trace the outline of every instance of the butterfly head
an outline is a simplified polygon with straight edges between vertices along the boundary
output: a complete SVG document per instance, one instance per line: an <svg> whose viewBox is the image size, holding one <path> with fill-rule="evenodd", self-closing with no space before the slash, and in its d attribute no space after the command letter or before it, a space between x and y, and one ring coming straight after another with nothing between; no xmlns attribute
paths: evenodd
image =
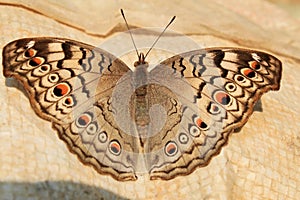
<svg viewBox="0 0 300 200"><path fill-rule="evenodd" d="M140 53L138 57L138 62L137 60L134 64L134 68L135 67L142 65L147 65L149 64L145 61L145 57L143 53Z"/></svg>

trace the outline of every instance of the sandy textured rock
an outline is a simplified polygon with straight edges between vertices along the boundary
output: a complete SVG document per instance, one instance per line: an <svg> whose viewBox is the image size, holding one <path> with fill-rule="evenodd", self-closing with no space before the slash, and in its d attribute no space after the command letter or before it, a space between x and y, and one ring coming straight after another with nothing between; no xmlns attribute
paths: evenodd
<svg viewBox="0 0 300 200"><path fill-rule="evenodd" d="M299 97L300 56L299 22L284 11L273 5L259 0L236 1L232 0L222 1L218 0L184 1L116 1L104 1L53 1L46 1L0 1L0 43L1 47L13 40L24 37L51 36L70 38L97 46L115 36L118 32L126 30L119 12L120 7L125 10L127 19L132 27L164 27L174 14L178 17L170 29L188 36L201 47L226 46L234 46L258 49L276 55L283 63L282 87L279 92L271 92L263 96L262 101L263 111L254 113L240 132L232 135L220 154L206 167L198 169L188 176L179 177L170 181L151 181L142 179L135 182L118 182L108 176L99 175L91 167L85 166L78 161L75 155L71 154L64 143L60 141L49 123L37 117L31 108L27 97L19 90L16 82L0 75L0 89L2 105L0 109L1 120L0 133L0 199L25 199L44 198L61 199L65 198L74 199L189 199L295 199L300 196L300 122L299 114L300 110ZM119 38L115 43L121 47L131 45ZM167 33L165 36L172 39L173 35ZM192 47L186 46L186 50Z"/></svg>

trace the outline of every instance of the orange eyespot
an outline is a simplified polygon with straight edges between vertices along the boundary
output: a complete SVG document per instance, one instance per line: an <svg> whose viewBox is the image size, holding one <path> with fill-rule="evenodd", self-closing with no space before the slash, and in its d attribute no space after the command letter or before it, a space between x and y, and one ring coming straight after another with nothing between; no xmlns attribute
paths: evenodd
<svg viewBox="0 0 300 200"><path fill-rule="evenodd" d="M53 90L53 94L57 97L61 97L69 93L71 90L69 85L65 83L59 83L59 84L55 86Z"/></svg>
<svg viewBox="0 0 300 200"><path fill-rule="evenodd" d="M260 63L256 61L252 61L250 64L250 67L255 70L259 70L261 66L260 67Z"/></svg>
<svg viewBox="0 0 300 200"><path fill-rule="evenodd" d="M76 101L74 97L72 95L70 96L69 96L63 99L63 104L68 107L71 107L76 105Z"/></svg>
<svg viewBox="0 0 300 200"><path fill-rule="evenodd" d="M34 56L35 56L37 51L33 49L29 48L31 49L27 49L24 53L24 56L28 58L30 58Z"/></svg>
<svg viewBox="0 0 300 200"><path fill-rule="evenodd" d="M223 105L228 105L230 103L231 99L231 97L229 95L224 92L220 91L218 91L214 96L215 101Z"/></svg>
<svg viewBox="0 0 300 200"><path fill-rule="evenodd" d="M111 141L109 147L110 152L115 155L120 155L121 151L121 146L118 141L114 140L115 141Z"/></svg>
<svg viewBox="0 0 300 200"><path fill-rule="evenodd" d="M65 104L69 105L72 104L72 98L69 97L65 99Z"/></svg>
<svg viewBox="0 0 300 200"><path fill-rule="evenodd" d="M165 153L169 156L174 156L177 152L178 149L176 143L170 141L170 142L167 143L165 147Z"/></svg>
<svg viewBox="0 0 300 200"><path fill-rule="evenodd" d="M84 127L88 125L91 121L91 117L89 115L85 114L84 114L80 116L77 120L78 125L82 127Z"/></svg>
<svg viewBox="0 0 300 200"><path fill-rule="evenodd" d="M44 63L44 58L40 57L35 57L33 58L29 61L29 65L33 67L39 66L40 65Z"/></svg>
<svg viewBox="0 0 300 200"><path fill-rule="evenodd" d="M48 71L49 70L49 66L43 65L43 67L42 65L40 69L43 71Z"/></svg>
<svg viewBox="0 0 300 200"><path fill-rule="evenodd" d="M256 74L252 69L245 69L242 71L243 75L244 75L249 78L254 78Z"/></svg>
<svg viewBox="0 0 300 200"><path fill-rule="evenodd" d="M203 129L207 128L207 124L203 121L201 120L203 119L198 118L196 121L197 126L202 129Z"/></svg>

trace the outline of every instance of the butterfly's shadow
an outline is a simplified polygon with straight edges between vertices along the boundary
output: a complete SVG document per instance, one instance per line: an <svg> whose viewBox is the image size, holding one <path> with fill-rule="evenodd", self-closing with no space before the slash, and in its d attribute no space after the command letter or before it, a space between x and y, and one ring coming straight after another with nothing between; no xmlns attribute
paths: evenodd
<svg viewBox="0 0 300 200"><path fill-rule="evenodd" d="M263 107L261 99L259 99L256 103L253 108L253 112L263 112ZM240 132L243 127L245 124L244 125L238 128L234 129L234 133Z"/></svg>
<svg viewBox="0 0 300 200"><path fill-rule="evenodd" d="M7 87L14 88L18 89L20 91L29 99L28 93L26 91L22 83L20 83L20 81L15 80L17 79L11 78L6 78L5 80L5 84Z"/></svg>
<svg viewBox="0 0 300 200"><path fill-rule="evenodd" d="M0 191L1 197L10 197L14 196L14 199L27 199L23 196L29 195L33 199L37 198L38 199L58 199L59 196L63 199L72 199L76 200L87 199L118 199L123 200L127 199L105 189L80 183L76 183L68 181L49 181L44 181L32 183L26 182L0 182ZM22 192L16 192L14 191L24 191Z"/></svg>

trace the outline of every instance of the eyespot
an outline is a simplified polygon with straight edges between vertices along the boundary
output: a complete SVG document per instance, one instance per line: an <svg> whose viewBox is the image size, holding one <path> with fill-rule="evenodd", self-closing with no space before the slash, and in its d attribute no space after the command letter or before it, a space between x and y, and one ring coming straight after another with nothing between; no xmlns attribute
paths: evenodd
<svg viewBox="0 0 300 200"><path fill-rule="evenodd" d="M51 68L51 66L47 64L44 64L36 68L32 71L32 74L35 76L43 76L48 73L50 72Z"/></svg>
<svg viewBox="0 0 300 200"><path fill-rule="evenodd" d="M70 86L66 83L60 83L56 85L53 90L53 95L57 97L61 97L67 95L71 90Z"/></svg>
<svg viewBox="0 0 300 200"><path fill-rule="evenodd" d="M24 52L23 56L26 58L31 58L35 56L37 52L35 49L30 48L25 51Z"/></svg>
<svg viewBox="0 0 300 200"><path fill-rule="evenodd" d="M183 144L187 144L189 140L189 136L188 138L187 134L183 133L180 133L178 137L179 142Z"/></svg>
<svg viewBox="0 0 300 200"><path fill-rule="evenodd" d="M246 78L240 75L236 75L234 78L236 82L243 82L245 79Z"/></svg>
<svg viewBox="0 0 300 200"><path fill-rule="evenodd" d="M207 130L208 128L208 126L201 118L197 117L199 118L195 118L195 123L199 129L200 128L202 130Z"/></svg>
<svg viewBox="0 0 300 200"><path fill-rule="evenodd" d="M63 105L69 107L75 106L76 104L75 98L72 96L68 96L64 98L63 101Z"/></svg>
<svg viewBox="0 0 300 200"><path fill-rule="evenodd" d="M191 125L189 128L189 134L194 137L198 137L200 134L200 129L195 125Z"/></svg>
<svg viewBox="0 0 300 200"><path fill-rule="evenodd" d="M169 141L165 146L165 152L167 156L172 156L176 155L177 151L178 153L178 148L176 143L172 141Z"/></svg>
<svg viewBox="0 0 300 200"><path fill-rule="evenodd" d="M87 125L91 123L92 119L92 117L90 113L84 113L76 119L75 123L77 127L82 127L80 128L87 127Z"/></svg>
<svg viewBox="0 0 300 200"><path fill-rule="evenodd" d="M89 124L86 129L86 130L88 134L92 135L96 133L98 129L97 123L96 122L92 122L94 123Z"/></svg>
<svg viewBox="0 0 300 200"><path fill-rule="evenodd" d="M243 75L249 78L255 78L256 76L256 72L253 70L249 68L245 68L241 69L242 76Z"/></svg>
<svg viewBox="0 0 300 200"><path fill-rule="evenodd" d="M250 80L239 74L236 74L234 77L235 82L239 85L243 87L250 87L252 86L252 82Z"/></svg>
<svg viewBox="0 0 300 200"><path fill-rule="evenodd" d="M230 96L229 94L228 96L228 94L224 92L219 90L219 91L214 92L213 97L214 100L218 103L225 106L230 104L232 100Z"/></svg>
<svg viewBox="0 0 300 200"><path fill-rule="evenodd" d="M108 139L107 134L105 131L101 131L103 132L100 132L98 136L98 140L102 143L105 143L107 140Z"/></svg>
<svg viewBox="0 0 300 200"><path fill-rule="evenodd" d="M49 65L43 65L38 68L41 72L49 72L51 68Z"/></svg>
<svg viewBox="0 0 300 200"><path fill-rule="evenodd" d="M44 63L45 61L45 59L41 57L34 57L28 61L28 65L32 67L36 67Z"/></svg>
<svg viewBox="0 0 300 200"><path fill-rule="evenodd" d="M259 62L255 61L251 61L250 63L249 61L249 66L253 69L257 71L261 69L261 66Z"/></svg>
<svg viewBox="0 0 300 200"><path fill-rule="evenodd" d="M220 113L221 111L221 110L217 104L213 102L210 102L207 108L207 110L210 114L215 115Z"/></svg>
<svg viewBox="0 0 300 200"><path fill-rule="evenodd" d="M232 92L236 91L237 88L235 84L231 82L227 82L225 85L225 89L229 92Z"/></svg>
<svg viewBox="0 0 300 200"><path fill-rule="evenodd" d="M59 75L55 73L51 73L53 74L49 74L48 79L49 82L54 83L58 82L59 80Z"/></svg>
<svg viewBox="0 0 300 200"><path fill-rule="evenodd" d="M117 140L114 140L110 142L109 146L109 150L112 154L117 156L120 155L121 151L121 146Z"/></svg>

